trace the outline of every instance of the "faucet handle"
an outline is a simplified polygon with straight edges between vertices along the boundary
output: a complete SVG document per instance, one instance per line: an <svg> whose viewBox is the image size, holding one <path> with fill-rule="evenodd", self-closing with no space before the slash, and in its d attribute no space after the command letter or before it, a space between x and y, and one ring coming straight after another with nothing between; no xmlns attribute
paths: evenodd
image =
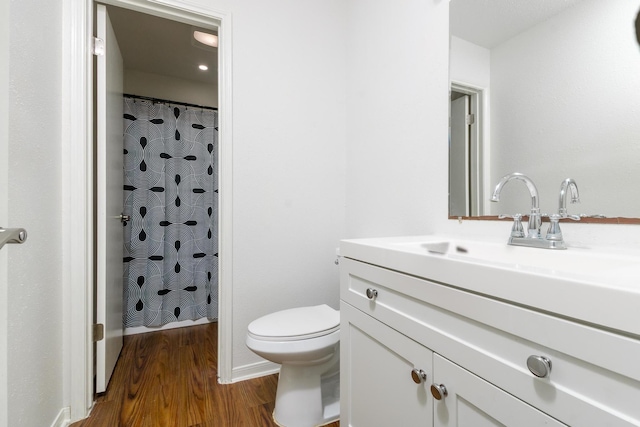
<svg viewBox="0 0 640 427"><path fill-rule="evenodd" d="M511 237L524 237L525 235L521 220L523 215L518 213L513 215L502 215L502 214L497 217L500 219L509 218L513 218L513 223L511 231Z"/></svg>
<svg viewBox="0 0 640 427"><path fill-rule="evenodd" d="M522 218L523 214L518 213L516 214L511 214L513 215L505 214L499 214L498 217L500 219L510 218L515 219L517 218L520 219Z"/></svg>
<svg viewBox="0 0 640 427"><path fill-rule="evenodd" d="M583 215L575 215L564 213L562 213L558 212L560 213L550 214L540 214L541 217L545 218L549 218L550 220L555 219L556 221L560 219L570 219L576 221L580 221L582 217L586 217Z"/></svg>
<svg viewBox="0 0 640 427"><path fill-rule="evenodd" d="M565 215L561 215L560 218L565 219L570 219L575 221L579 221L581 220L581 216L580 215L564 214Z"/></svg>
<svg viewBox="0 0 640 427"><path fill-rule="evenodd" d="M563 238L559 222L560 219L571 219L578 222L581 218L577 215L572 215L556 213L558 214L554 214L548 215L550 222L547 232L546 236L546 240L563 242Z"/></svg>
<svg viewBox="0 0 640 427"><path fill-rule="evenodd" d="M557 241L562 241L563 239L562 233L560 228L559 221L564 215L559 214L552 214L548 215L550 222L547 232L546 236L546 240Z"/></svg>

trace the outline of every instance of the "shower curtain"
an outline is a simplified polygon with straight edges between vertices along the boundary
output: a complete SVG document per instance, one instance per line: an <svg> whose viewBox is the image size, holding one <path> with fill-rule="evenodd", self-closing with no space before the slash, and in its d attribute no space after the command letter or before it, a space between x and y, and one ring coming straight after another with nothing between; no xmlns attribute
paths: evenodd
<svg viewBox="0 0 640 427"><path fill-rule="evenodd" d="M124 327L160 326L170 322L207 317L211 319L217 318L218 260L218 206L217 151L218 136L217 111L124 97L124 214L131 217L124 227Z"/></svg>

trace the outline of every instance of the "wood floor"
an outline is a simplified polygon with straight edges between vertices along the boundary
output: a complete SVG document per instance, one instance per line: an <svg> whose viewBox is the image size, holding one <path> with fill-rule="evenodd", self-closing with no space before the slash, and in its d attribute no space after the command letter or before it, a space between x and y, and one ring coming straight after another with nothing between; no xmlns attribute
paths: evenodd
<svg viewBox="0 0 640 427"><path fill-rule="evenodd" d="M265 427L276 426L272 418L277 384L277 374L228 385L217 384L217 323L209 324L129 336L125 337L124 347L106 392L98 397L89 418L75 423L70 427ZM339 422L334 422L327 427L339 427Z"/></svg>

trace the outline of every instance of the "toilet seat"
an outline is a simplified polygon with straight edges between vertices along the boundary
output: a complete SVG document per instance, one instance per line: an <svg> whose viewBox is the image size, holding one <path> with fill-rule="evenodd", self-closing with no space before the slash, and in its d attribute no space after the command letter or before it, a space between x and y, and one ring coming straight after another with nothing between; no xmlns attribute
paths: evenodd
<svg viewBox="0 0 640 427"><path fill-rule="evenodd" d="M251 322L248 327L248 335L255 339L266 341L294 341L315 338L327 335L339 330L340 319L339 312L324 304L319 306L301 307L285 310L266 315Z"/></svg>

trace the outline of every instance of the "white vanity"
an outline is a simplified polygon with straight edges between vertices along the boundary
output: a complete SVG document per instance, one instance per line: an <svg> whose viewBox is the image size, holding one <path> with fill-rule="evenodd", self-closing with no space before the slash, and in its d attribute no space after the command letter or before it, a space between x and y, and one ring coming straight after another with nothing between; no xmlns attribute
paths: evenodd
<svg viewBox="0 0 640 427"><path fill-rule="evenodd" d="M345 427L490 426L640 426L640 255L624 253L596 253L588 248L551 251L435 236L409 237L341 241L341 425Z"/></svg>

